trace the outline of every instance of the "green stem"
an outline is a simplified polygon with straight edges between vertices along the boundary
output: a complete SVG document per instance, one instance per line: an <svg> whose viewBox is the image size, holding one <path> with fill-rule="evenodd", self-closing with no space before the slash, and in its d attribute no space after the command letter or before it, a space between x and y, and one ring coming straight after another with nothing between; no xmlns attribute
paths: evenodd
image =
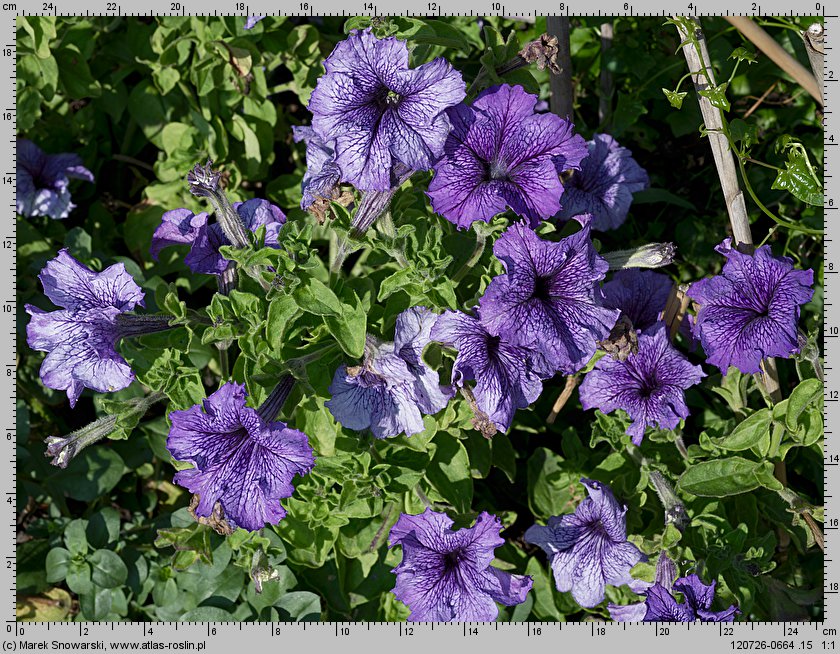
<svg viewBox="0 0 840 654"><path fill-rule="evenodd" d="M777 457L781 442L785 432L785 427L776 421L773 426L768 454L768 458L772 460Z"/></svg>
<svg viewBox="0 0 840 654"><path fill-rule="evenodd" d="M484 251L486 244L486 235L483 230L476 229L476 243L470 256L452 278L453 283L457 284L464 279L469 272L476 264L480 259Z"/></svg>

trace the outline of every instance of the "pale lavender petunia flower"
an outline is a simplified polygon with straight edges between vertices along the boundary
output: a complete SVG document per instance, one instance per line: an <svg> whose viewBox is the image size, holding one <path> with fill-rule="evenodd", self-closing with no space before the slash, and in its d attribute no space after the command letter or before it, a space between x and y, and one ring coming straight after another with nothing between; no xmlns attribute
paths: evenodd
<svg viewBox="0 0 840 654"><path fill-rule="evenodd" d="M526 407L536 401L542 390L542 383L534 368L535 351L531 345L514 344L505 336L495 336L489 332L479 319L456 311L446 311L435 323L431 336L434 340L459 350L452 371L452 381L455 386L464 387L468 381L475 380L473 392L477 406L500 431L507 431L517 409Z"/></svg>
<svg viewBox="0 0 840 654"><path fill-rule="evenodd" d="M694 333L701 341L707 356L707 363L717 366L725 375L731 365L744 373L759 373L762 359L772 357L787 357L799 351L798 326L801 305L810 301L813 295L813 270L796 270L789 257L774 257L768 245L757 248L754 254L744 254L733 248L731 239L727 238L715 249L727 258L721 275L695 282L689 289L688 295L701 305L694 327Z"/></svg>
<svg viewBox="0 0 840 654"><path fill-rule="evenodd" d="M222 275L231 264L220 255L219 247L230 244L218 223L208 224L208 213L193 214L189 209L182 208L169 211L163 214L161 221L152 238L151 251L153 258L157 259L161 250L172 245L190 244L190 251L184 259L185 264L195 273ZM252 199L245 202L235 202L232 206L248 230L255 232L262 226L266 226L265 245L278 248L278 234L286 219L285 214L277 207L263 199Z"/></svg>
<svg viewBox="0 0 840 654"><path fill-rule="evenodd" d="M539 546L548 554L557 589L562 592L571 592L573 599L584 608L591 608L603 601L606 585L616 586L635 583L630 574L630 569L645 558L640 550L627 541L625 513L628 509L617 502L610 488L604 484L588 479L581 479L589 494L572 514L550 517L547 526L534 525L527 530L524 537L527 542Z"/></svg>
<svg viewBox="0 0 840 654"><path fill-rule="evenodd" d="M127 315L138 305L143 306L144 293L128 273L122 263L112 265L100 273L96 273L73 258L66 249L62 249L56 258L49 261L39 275L46 296L62 310L48 312L31 305L24 306L31 317L27 330L27 342L32 349L49 352L41 365L40 374L43 383L50 388L66 392L72 408L85 387L101 392L120 390L128 386L134 379L134 372L116 349L117 342L123 337L136 336L168 328L169 316L145 316Z"/></svg>
<svg viewBox="0 0 840 654"><path fill-rule="evenodd" d="M256 24L263 20L265 16L256 15L254 16L248 16L244 25L242 29L249 30L256 26Z"/></svg>
<svg viewBox="0 0 840 654"><path fill-rule="evenodd" d="M306 155L307 169L304 175L301 186L302 194L301 208L305 210L312 206L319 199L333 200L338 197L338 186L342 173L335 160L334 143L326 143L317 135L311 127L303 126L293 126L293 133L295 142L305 141L306 145Z"/></svg>
<svg viewBox="0 0 840 654"><path fill-rule="evenodd" d="M324 404L341 425L356 431L370 429L376 438L386 438L404 433L408 436L425 430L422 415L436 413L445 407L452 395L451 389L440 385L438 373L427 366L422 359L422 352L430 341L430 333L437 316L426 307L412 307L397 316L394 342L382 342L369 336L362 365L354 367L340 366L336 371L329 389L332 397Z"/></svg>
<svg viewBox="0 0 840 654"><path fill-rule="evenodd" d="M634 444L639 445L643 439L645 428L657 425L663 429L673 429L690 414L685 401L684 391L694 385L698 384L705 375L701 366L692 364L670 343L664 323L658 323L638 337L638 352L630 355L623 361L604 356L596 363L595 368L586 375L580 387L580 398L584 410L596 408L607 414L619 408L626 411L633 421L627 430Z"/></svg>
<svg viewBox="0 0 840 654"><path fill-rule="evenodd" d="M646 189L649 185L649 179L645 170L639 166L628 149L621 146L611 136L597 133L588 144L589 156L584 159L579 171L573 173L564 185L566 192L563 198L563 206L557 216L562 219L568 219L580 214L593 214L592 230L604 231L617 228L624 223L635 193Z"/></svg>
<svg viewBox="0 0 840 654"><path fill-rule="evenodd" d="M453 126L442 157L435 165L435 175L429 186L428 193L435 211L460 228L468 228L473 221L481 220L487 222L510 207L517 215L527 218L533 227L559 211L563 186L557 173L578 168L587 153L583 138L573 133L573 124L553 114L536 114L537 96L528 93L520 86L501 85L486 90L479 95L471 106L461 105L447 111Z"/></svg>
<svg viewBox="0 0 840 654"><path fill-rule="evenodd" d="M403 559L393 571L397 578L393 594L411 609L409 621L449 622L454 621L494 621L498 615L497 602L509 606L523 603L533 584L531 577L502 571L490 565L494 558L494 550L505 543L499 535L502 527L499 518L484 512L479 515L474 526L456 531L450 530L453 522L447 515L427 509L423 514L415 515L402 514L390 531L389 546L402 546Z"/></svg>
<svg viewBox="0 0 840 654"><path fill-rule="evenodd" d="M175 459L192 463L195 467L177 472L173 481L200 496L195 512L198 517L210 517L219 502L229 525L252 531L263 528L266 523L276 524L287 515L280 501L294 493L293 477L311 472L315 461L312 449L305 434L273 419L277 404L268 401L258 410L246 406L246 395L243 384L227 383L204 400L201 406L195 405L184 411L174 411L169 414L171 425L166 447ZM263 410L267 406L273 410Z"/></svg>
<svg viewBox="0 0 840 654"><path fill-rule="evenodd" d="M645 330L660 320L673 286L673 281L666 275L649 270L632 268L617 271L610 281L606 282L603 287L604 298L602 304L606 307L619 310L630 319L635 329Z"/></svg>
<svg viewBox="0 0 840 654"><path fill-rule="evenodd" d="M619 315L619 310L605 308L599 304L602 298L598 283L606 274L609 265L595 250L590 239L588 217L577 217L583 226L580 231L556 242L541 239L525 224L514 224L494 243L494 253L504 264L507 273L494 277L480 301L482 321L492 334L503 335L513 342L525 345L535 344L544 359L539 365L539 373L548 378L557 371L570 375L582 369L595 353L596 341L608 336Z"/></svg>
<svg viewBox="0 0 840 654"><path fill-rule="evenodd" d="M66 219L74 207L69 190L69 180L73 178L93 182L93 174L83 166L81 157L77 154L67 153L52 155L45 153L30 140L18 138L17 142L16 159L16 210L18 214L29 217L46 216L55 219Z"/></svg>
<svg viewBox="0 0 840 654"><path fill-rule="evenodd" d="M428 170L442 151L451 124L444 110L461 102L465 95L465 84L460 74L442 57L410 70L407 44L393 37L379 39L368 29L352 32L347 39L339 43L324 63L326 74L319 79L310 99L309 109L313 114L312 128L325 143L335 142L336 161L343 175L342 181L349 182L361 190L387 191L393 186L392 169L397 162L413 170Z"/></svg>

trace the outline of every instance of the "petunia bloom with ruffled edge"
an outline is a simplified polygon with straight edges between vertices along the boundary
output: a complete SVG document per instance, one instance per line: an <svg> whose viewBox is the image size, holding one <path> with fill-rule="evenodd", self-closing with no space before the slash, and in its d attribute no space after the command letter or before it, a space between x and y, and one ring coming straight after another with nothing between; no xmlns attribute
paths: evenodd
<svg viewBox="0 0 840 654"><path fill-rule="evenodd" d="M649 270L631 268L617 271L610 281L606 282L603 287L603 305L608 308L618 309L629 318L636 330L644 330L652 326L660 319L668 300L673 284L672 280L666 275Z"/></svg>
<svg viewBox="0 0 840 654"><path fill-rule="evenodd" d="M95 176L83 166L81 157L77 154L67 153L52 155L45 153L30 140L18 138L17 142L16 157L16 210L18 214L29 217L46 216L55 219L66 219L74 207L69 190L69 180L73 178L93 182Z"/></svg>
<svg viewBox="0 0 840 654"><path fill-rule="evenodd" d="M799 351L798 326L801 305L810 301L813 295L813 270L796 270L789 257L774 257L768 245L759 247L752 255L744 254L733 248L731 239L727 238L715 249L727 259L720 275L696 282L689 287L688 295L701 305L693 331L701 341L708 363L717 366L725 375L731 365L744 373L759 373L762 359L772 357L787 357Z"/></svg>
<svg viewBox="0 0 840 654"><path fill-rule="evenodd" d="M182 208L169 211L163 214L161 222L152 236L151 253L156 261L161 250L169 246L186 244L190 246L190 251L183 260L193 273L222 275L230 265L229 261L223 258L219 251L221 246L230 244L218 223L208 224L208 213L193 214L189 209ZM277 207L265 200L256 198L243 202L237 202L232 205L248 230L255 232L262 226L266 226L265 245L278 248L278 232L286 220L285 214Z"/></svg>
<svg viewBox="0 0 840 654"><path fill-rule="evenodd" d="M627 541L625 515L628 507L619 505L608 485L585 478L581 480L590 495L580 503L573 514L551 517L546 526L534 525L527 530L524 537L527 542L542 548L548 556L558 591L571 593L574 600L583 607L591 608L603 601L606 585L616 586L635 583L630 574L630 569L645 558L640 550Z"/></svg>
<svg viewBox="0 0 840 654"><path fill-rule="evenodd" d="M452 395L452 389L440 385L438 373L427 366L422 359L422 352L430 341L430 333L437 316L426 307L411 307L397 316L394 342L381 342L369 336L364 358L361 366L351 367L342 364L336 371L329 389L332 398L324 404L342 426L357 431L370 429L376 438L386 438L404 433L409 436L425 430L422 415L436 413L445 407Z"/></svg>
<svg viewBox="0 0 840 654"><path fill-rule="evenodd" d="M312 127L323 141L335 143L336 161L343 175L342 180L364 190L386 191L393 186L391 170L398 161L413 170L428 170L442 151L451 124L444 110L459 103L465 96L465 84L460 74L442 57L410 70L407 43L392 37L379 39L367 30L351 32L347 39L339 43L324 63L326 74L319 79L310 99L309 108L313 115Z"/></svg>
<svg viewBox="0 0 840 654"><path fill-rule="evenodd" d="M66 392L72 408L85 387L102 393L123 389L133 381L134 375L129 365L116 350L116 344L122 337L140 335L168 328L169 316L145 316L125 315L138 305L143 306L144 293L129 274L122 263L114 264L100 273L96 273L73 258L65 248L47 263L39 275L46 297L63 309L49 312L31 305L24 306L31 318L27 328L27 342L32 349L49 352L40 367L40 379L49 388Z"/></svg>
<svg viewBox="0 0 840 654"><path fill-rule="evenodd" d="M649 585L643 592L646 601L624 606L612 605L608 606L612 619L620 622L631 621L664 622L733 622L736 614L741 613L735 604L722 611L710 611L715 595L715 581L708 585L704 584L695 573L682 578L662 580L658 575L655 583ZM677 591L683 595L684 601L680 603L672 592Z"/></svg>
<svg viewBox="0 0 840 654"><path fill-rule="evenodd" d="M512 574L491 566L496 548L505 543L500 536L502 525L497 517L484 512L479 515L474 526L456 531L450 530L453 522L446 514L427 509L424 513L417 515L402 514L390 531L389 547L402 546L403 559L393 571L396 575L396 584L393 590L395 597L411 609L409 621L449 622L456 621L494 621L498 615L497 602L509 606L523 603L533 584L530 576Z"/></svg>
<svg viewBox="0 0 840 654"><path fill-rule="evenodd" d="M167 448L175 459L192 463L194 468L176 472L173 481L199 496L199 502L195 510L196 516L209 517L219 502L229 525L252 531L263 528L266 523L276 524L287 515L279 500L292 496L294 491L293 480L295 475L304 475L313 469L315 459L306 435L247 406L244 384L227 383L204 400L201 406L195 405L186 410L170 412L171 427L167 440Z"/></svg>
<svg viewBox="0 0 840 654"><path fill-rule="evenodd" d="M557 173L579 168L582 159L587 156L585 140L574 132L571 123L553 114L539 114L535 112L537 96L528 93L520 86L501 85L483 91L470 106L460 105L447 111L452 125L442 158L434 165L435 175L427 190L434 210L460 228L467 228L477 219L487 222L510 207L516 214L528 219L533 227L558 212L564 188Z"/></svg>
<svg viewBox="0 0 840 654"><path fill-rule="evenodd" d="M631 151L620 145L608 134L596 134L587 144L589 156L583 160L579 171L575 172L564 184L566 192L563 199L563 206L557 217L565 220L584 213L592 214L594 218L592 228L601 231L619 228L625 221L633 200L633 194L649 187L649 178L646 172L632 157Z"/></svg>
<svg viewBox="0 0 840 654"><path fill-rule="evenodd" d="M524 408L536 401L542 391L542 383L534 368L533 358L536 353L531 347L513 344L507 337L493 335L485 328L480 320L457 311L447 311L437 319L431 334L432 339L458 350L452 371L452 383L463 388L469 380L475 380L473 391L477 406L499 430L507 431L517 409Z"/></svg>
<svg viewBox="0 0 840 654"><path fill-rule="evenodd" d="M311 127L303 126L293 126L293 135L295 143L303 141L306 143L306 157L307 169L304 175L301 186L302 194L301 208L305 210L312 206L319 199L331 200L337 197L338 184L341 177L341 170L335 162L335 152L333 146L324 142L314 131Z"/></svg>
<svg viewBox="0 0 840 654"><path fill-rule="evenodd" d="M623 361L604 356L596 364L594 369L586 374L580 388L580 398L584 410L596 408L607 414L619 408L626 411L633 421L627 430L634 444L639 445L643 439L645 428L657 425L663 429L673 429L690 414L685 401L684 391L694 385L698 384L705 375L701 366L692 364L670 343L664 323L659 323L638 336L638 352L630 355Z"/></svg>
<svg viewBox="0 0 840 654"><path fill-rule="evenodd" d="M598 283L606 274L609 265L595 250L591 243L588 217L577 216L583 229L557 242L543 240L525 224L514 224L494 243L494 254L504 265L507 273L494 277L480 301L482 321L492 334L504 336L515 344L536 344L544 360L539 366L540 375L550 377L557 371L570 375L582 369L595 353L596 341L608 336L621 312L600 306L601 292Z"/></svg>

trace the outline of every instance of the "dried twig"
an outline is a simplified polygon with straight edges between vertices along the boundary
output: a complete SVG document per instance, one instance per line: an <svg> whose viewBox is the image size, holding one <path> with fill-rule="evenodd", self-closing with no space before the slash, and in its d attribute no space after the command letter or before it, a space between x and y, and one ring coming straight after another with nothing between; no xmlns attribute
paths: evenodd
<svg viewBox="0 0 840 654"><path fill-rule="evenodd" d="M813 23L803 34L803 39L812 69L819 87L822 89L824 85L824 29L822 25L818 23Z"/></svg>
<svg viewBox="0 0 840 654"><path fill-rule="evenodd" d="M801 64L781 46L761 27L748 17L740 16L725 16L724 18L734 26L750 41L770 58L778 66L789 75L822 105L823 103L822 90L813 74Z"/></svg>
<svg viewBox="0 0 840 654"><path fill-rule="evenodd" d="M611 98L613 90L613 82L611 72L605 64L605 56L608 50L611 48L614 34L614 27L612 22L605 22L600 25L601 41L600 91L599 100L599 124L603 125L605 120L610 114Z"/></svg>
<svg viewBox="0 0 840 654"><path fill-rule="evenodd" d="M720 109L712 105L710 99L698 95L698 100L712 150L733 232L736 242L751 247L753 243L744 197L739 185L734 156L730 150L728 141L723 131L723 125ZM691 42L687 43L683 50L690 71L695 71L691 78L697 91L704 90L716 85L713 72L706 62L711 62L698 18L690 18L694 25L696 38L699 44L699 53ZM688 36L681 22L678 27L681 39L686 40Z"/></svg>
<svg viewBox="0 0 840 654"><path fill-rule="evenodd" d="M564 388L560 395L555 402L549 415L546 421L549 425L555 422L557 416L571 396L579 380L579 375L571 375L566 378L566 383Z"/></svg>
<svg viewBox="0 0 840 654"><path fill-rule="evenodd" d="M748 118L751 114L755 112L768 96L777 85L779 81L776 81L768 88L744 114L744 119Z"/></svg>

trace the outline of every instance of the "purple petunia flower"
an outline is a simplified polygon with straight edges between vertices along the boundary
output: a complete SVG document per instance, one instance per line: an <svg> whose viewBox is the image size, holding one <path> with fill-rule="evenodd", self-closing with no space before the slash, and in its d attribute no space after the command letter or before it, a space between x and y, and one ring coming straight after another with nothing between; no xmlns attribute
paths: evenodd
<svg viewBox="0 0 840 654"><path fill-rule="evenodd" d="M787 357L799 351L797 327L800 313L799 306L810 301L813 295L813 270L795 270L791 258L773 256L769 246L760 246L752 255L744 254L733 248L731 239L727 238L715 249L727 258L721 275L695 282L689 289L688 295L701 305L693 331L699 338L708 357L706 362L717 366L724 375L732 365L744 373L758 373L762 359L770 357Z"/></svg>
<svg viewBox="0 0 840 654"><path fill-rule="evenodd" d="M578 168L587 153L583 138L573 133L573 124L553 114L536 114L537 96L528 93L520 86L501 85L483 91L470 106L460 105L447 111L453 126L442 157L435 165L435 175L429 186L428 193L435 211L460 228L466 228L477 219L487 222L510 207L517 215L527 218L533 227L558 212L564 188L557 173Z"/></svg>
<svg viewBox="0 0 840 654"><path fill-rule="evenodd" d="M116 343L123 337L140 335L168 328L169 316L145 316L125 315L138 305L143 306L144 293L128 273L122 263L112 265L100 273L96 273L73 258L66 249L62 249L55 259L49 261L39 275L46 296L62 310L47 312L30 304L24 307L31 317L27 330L27 342L32 349L49 352L40 367L40 377L48 388L66 391L72 408L85 387L101 392L120 390L128 386L134 379L134 373L116 349Z"/></svg>
<svg viewBox="0 0 840 654"><path fill-rule="evenodd" d="M490 333L507 337L511 342L523 345L536 344L543 359L538 371L542 376L551 377L556 371L571 374L583 368L596 351L596 341L607 337L621 312L600 306L601 292L598 283L606 274L609 265L595 250L591 243L588 218L579 216L582 230L555 243L541 239L525 224L513 224L494 244L494 254L502 261L507 273L494 277L480 301L482 321Z"/></svg>
<svg viewBox="0 0 840 654"><path fill-rule="evenodd" d="M218 223L208 224L208 213L194 214L187 209L182 208L169 211L163 214L161 223L152 236L151 254L156 261L161 250L172 245L190 244L191 248L184 261L193 273L222 275L231 264L218 252L221 246L230 244ZM242 220L246 228L253 232L265 224L265 245L278 248L278 232L286 220L285 214L277 207L263 199L252 199L245 202L233 203L233 208Z"/></svg>
<svg viewBox="0 0 840 654"><path fill-rule="evenodd" d="M196 467L175 473L174 482L199 495L199 502L195 510L196 516L209 517L219 502L229 524L252 531L263 528L266 523L276 524L287 515L279 500L291 496L294 491L292 481L295 475L304 475L313 469L315 459L306 435L273 418L270 411L256 410L246 406L246 395L243 384L227 383L204 400L202 406L195 405L184 411L174 411L169 414L171 425L166 447L175 459L192 463ZM267 400L266 404L276 410L276 404Z"/></svg>
<svg viewBox="0 0 840 654"><path fill-rule="evenodd" d="M648 270L631 268L617 271L609 282L605 283L603 287L604 298L602 304L606 307L619 310L630 319L635 329L644 330L650 327L660 319L668 300L673 284L672 280L666 275Z"/></svg>
<svg viewBox="0 0 840 654"><path fill-rule="evenodd" d="M404 433L409 436L425 430L422 415L436 413L445 407L452 395L451 389L440 386L438 373L427 366L422 359L422 352L430 341L430 333L437 316L425 307L412 307L397 316L394 342L380 342L369 336L362 365L357 367L348 367L342 364L336 371L329 390L332 396L325 405L341 425L358 432L370 428L375 438L386 438Z"/></svg>
<svg viewBox="0 0 840 654"><path fill-rule="evenodd" d="M623 361L604 356L596 364L594 369L586 374L580 388L580 398L584 410L596 408L607 414L619 408L626 411L634 422L626 429L634 444L639 445L643 438L646 427L657 425L664 429L673 429L690 414L683 395L685 390L698 383L706 376L699 365L693 365L670 343L664 323L658 323L638 337L638 352L630 355Z"/></svg>
<svg viewBox="0 0 840 654"><path fill-rule="evenodd" d="M17 143L16 196L16 210L18 214L29 217L46 216L55 219L66 219L74 206L68 187L70 178L80 179L90 182L94 181L93 174L82 165L82 159L77 154L67 153L52 155L46 154L30 140L18 138Z"/></svg>
<svg viewBox="0 0 840 654"><path fill-rule="evenodd" d="M642 583L645 587L641 594L645 596L645 601L623 606L610 604L608 608L613 620L619 622L633 621L662 622L733 622L736 614L741 613L735 604L722 611L710 611L715 595L715 581L706 586L695 573L676 580L676 568L672 562L668 574L660 574L660 562L664 559L671 561L663 552L658 560L656 578L654 584ZM675 590L683 595L684 601L680 602L673 596Z"/></svg>
<svg viewBox="0 0 840 654"><path fill-rule="evenodd" d="M524 537L526 541L542 548L548 554L558 591L570 592L575 601L583 607L591 608L603 601L606 584L617 586L635 583L630 574L630 569L645 558L640 550L627 541L625 515L628 508L617 503L610 488L604 484L588 479L582 481L590 495L580 503L574 514L550 517L547 526L534 525L527 530Z"/></svg>
<svg viewBox="0 0 840 654"><path fill-rule="evenodd" d="M313 114L312 128L324 142L335 142L336 161L343 175L342 181L351 183L359 189L385 191L392 187L391 169L398 161L413 170L428 170L442 151L451 126L444 109L459 103L465 96L465 84L460 74L442 57L413 69L409 68L407 44L392 37L378 39L367 29L352 32L347 39L339 43L324 63L326 74L319 79L310 99L309 109Z"/></svg>
<svg viewBox="0 0 840 654"><path fill-rule="evenodd" d="M530 576L512 574L491 566L495 549L505 543L500 536L502 525L497 517L484 512L479 515L473 527L451 531L453 521L445 514L426 509L423 514L415 515L402 514L390 531L389 546L401 545L403 553L402 561L393 571L398 579L392 593L411 609L410 621L450 622L455 621L494 621L498 615L497 602L509 606L523 603L533 584Z"/></svg>
<svg viewBox="0 0 840 654"><path fill-rule="evenodd" d="M583 160L579 171L574 173L565 184L566 193L563 198L563 205L557 217L565 220L584 213L592 214L594 218L592 228L601 231L616 229L625 222L634 194L649 187L649 179L645 170L638 165L627 148L620 146L610 135L597 134L587 143L589 156Z"/></svg>
<svg viewBox="0 0 840 654"><path fill-rule="evenodd" d="M480 320L457 311L447 311L437 319L431 334L432 339L457 349L458 353L452 369L452 383L459 387L464 387L467 381L476 380L473 392L477 406L500 431L507 431L517 409L527 407L537 399L542 391L542 383L534 368L533 359L535 352L528 346L514 344L505 336L494 336L484 326Z"/></svg>
<svg viewBox="0 0 840 654"><path fill-rule="evenodd" d="M256 26L257 22L258 23L266 17L257 15L255 16L248 16L244 25L242 29L249 30Z"/></svg>
<svg viewBox="0 0 840 654"><path fill-rule="evenodd" d="M319 138L311 127L303 126L293 126L294 142L306 142L306 156L307 168L302 181L302 195L301 208L306 210L319 199L333 200L338 196L338 184L341 177L341 170L335 162L334 144L328 144Z"/></svg>

